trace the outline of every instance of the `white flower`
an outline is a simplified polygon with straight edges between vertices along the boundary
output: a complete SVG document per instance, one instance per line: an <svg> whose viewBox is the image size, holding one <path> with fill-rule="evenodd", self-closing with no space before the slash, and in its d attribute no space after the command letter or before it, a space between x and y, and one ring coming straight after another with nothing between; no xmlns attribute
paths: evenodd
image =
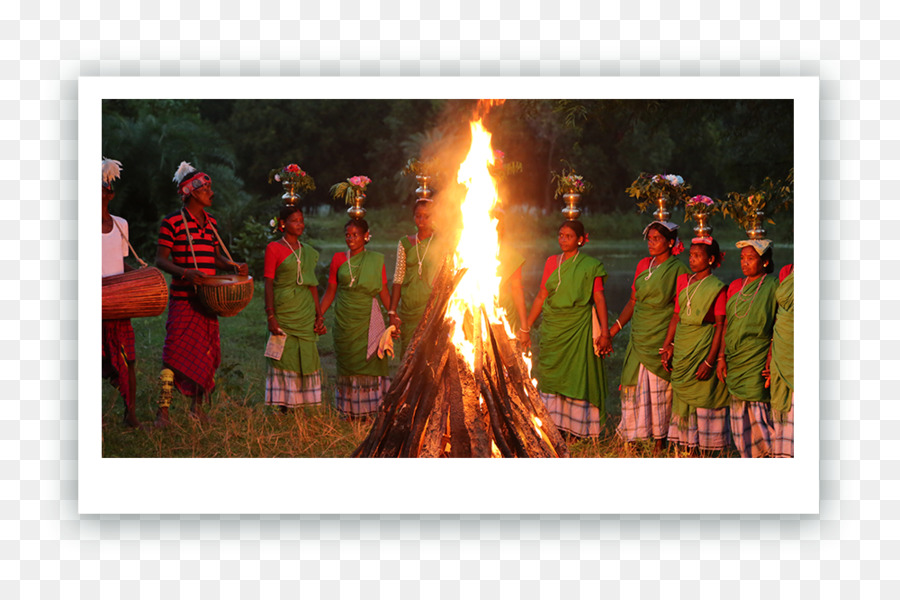
<svg viewBox="0 0 900 600"><path fill-rule="evenodd" d="M280 182L281 180L279 173L274 176L274 179L275 181Z"/></svg>
<svg viewBox="0 0 900 600"><path fill-rule="evenodd" d="M272 219L271 219L269 223L270 227L275 228L277 224L277 220L274 218Z"/></svg>

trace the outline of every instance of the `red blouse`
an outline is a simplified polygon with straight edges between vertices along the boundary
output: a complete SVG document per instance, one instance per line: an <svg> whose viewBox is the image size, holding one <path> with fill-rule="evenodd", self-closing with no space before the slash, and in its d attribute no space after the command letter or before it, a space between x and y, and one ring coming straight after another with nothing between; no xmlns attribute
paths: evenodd
<svg viewBox="0 0 900 600"><path fill-rule="evenodd" d="M541 283L541 288L546 290L546 282L551 274L560 266L562 262L559 255L551 256L546 260ZM604 290L602 277L596 277L593 286L593 293Z"/></svg>
<svg viewBox="0 0 900 600"><path fill-rule="evenodd" d="M727 301L725 288L722 288L706 314L704 318L704 322L715 323L715 316L725 316L726 312L726 303ZM675 313L680 313L680 305L679 300L680 292L687 287L690 275L685 273L678 276L676 283L675 308Z"/></svg>
<svg viewBox="0 0 900 600"><path fill-rule="evenodd" d="M337 285L337 273L340 267L348 260L346 252L339 252L334 254L329 271L329 284L333 283ZM386 270L384 265L382 265L382 280L383 286L387 284Z"/></svg>

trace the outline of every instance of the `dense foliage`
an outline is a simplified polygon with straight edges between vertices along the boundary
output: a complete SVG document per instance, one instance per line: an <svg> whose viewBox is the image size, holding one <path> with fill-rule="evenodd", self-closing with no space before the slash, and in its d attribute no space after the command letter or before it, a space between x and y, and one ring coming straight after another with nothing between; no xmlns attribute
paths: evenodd
<svg viewBox="0 0 900 600"><path fill-rule="evenodd" d="M437 167L434 188L451 190L457 167L468 147L472 100L322 100L107 100L103 106L103 154L123 162L124 169L111 210L129 219L138 250L153 259L159 219L180 206L171 177L180 161L187 160L213 177L215 191L214 210L227 244L235 246L236 259L253 260L243 254L264 235L260 226L268 223L280 203L282 187L267 180L272 166L299 163L316 181L342 181L351 173L365 173L374 181L367 190L367 209L407 211L414 201L415 179L400 173L412 155ZM766 179L784 181L793 165L793 102L780 100L511 100L489 112L485 124L493 134L493 147L504 152L506 161L521 163L521 172L502 181L500 189L506 204L556 212L560 208L551 174L569 165L594 186L581 207L587 212L619 213L636 211L635 202L625 191L640 173L679 173L696 193L720 199L761 186ZM304 195L304 207L328 205L342 211L341 202L329 196L327 186ZM792 227L792 217L775 219L785 227Z"/></svg>

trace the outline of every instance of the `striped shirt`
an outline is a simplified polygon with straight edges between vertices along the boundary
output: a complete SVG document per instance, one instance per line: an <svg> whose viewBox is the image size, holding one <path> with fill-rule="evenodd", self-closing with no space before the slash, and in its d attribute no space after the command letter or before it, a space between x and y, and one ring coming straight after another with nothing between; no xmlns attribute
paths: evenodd
<svg viewBox="0 0 900 600"><path fill-rule="evenodd" d="M194 255L192 255L185 231L185 223L180 210L172 213L164 218L161 225L158 242L159 246L171 249L170 260L178 266L187 269L198 269L205 274L212 275L216 274L215 261L217 242L211 226L216 226L216 220L206 212L207 221L206 226L202 229L189 211L185 209L183 213L188 225L192 243ZM171 289L172 296L176 298L186 298L192 295L192 286L183 278L173 277ZM194 260L196 255L196 267Z"/></svg>

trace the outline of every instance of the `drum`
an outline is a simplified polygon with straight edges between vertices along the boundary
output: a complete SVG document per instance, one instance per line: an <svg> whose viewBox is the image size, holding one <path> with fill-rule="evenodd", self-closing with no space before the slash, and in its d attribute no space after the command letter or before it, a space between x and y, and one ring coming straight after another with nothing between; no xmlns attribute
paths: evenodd
<svg viewBox="0 0 900 600"><path fill-rule="evenodd" d="M102 277L102 319L124 319L156 316L165 311L168 297L168 289L165 279L159 269L152 267L146 267L111 276Z"/></svg>
<svg viewBox="0 0 900 600"><path fill-rule="evenodd" d="M236 315L248 305L252 298L254 285L252 277L248 275L231 275L204 276L197 284L197 295L200 302L210 313L222 317L227 317Z"/></svg>

